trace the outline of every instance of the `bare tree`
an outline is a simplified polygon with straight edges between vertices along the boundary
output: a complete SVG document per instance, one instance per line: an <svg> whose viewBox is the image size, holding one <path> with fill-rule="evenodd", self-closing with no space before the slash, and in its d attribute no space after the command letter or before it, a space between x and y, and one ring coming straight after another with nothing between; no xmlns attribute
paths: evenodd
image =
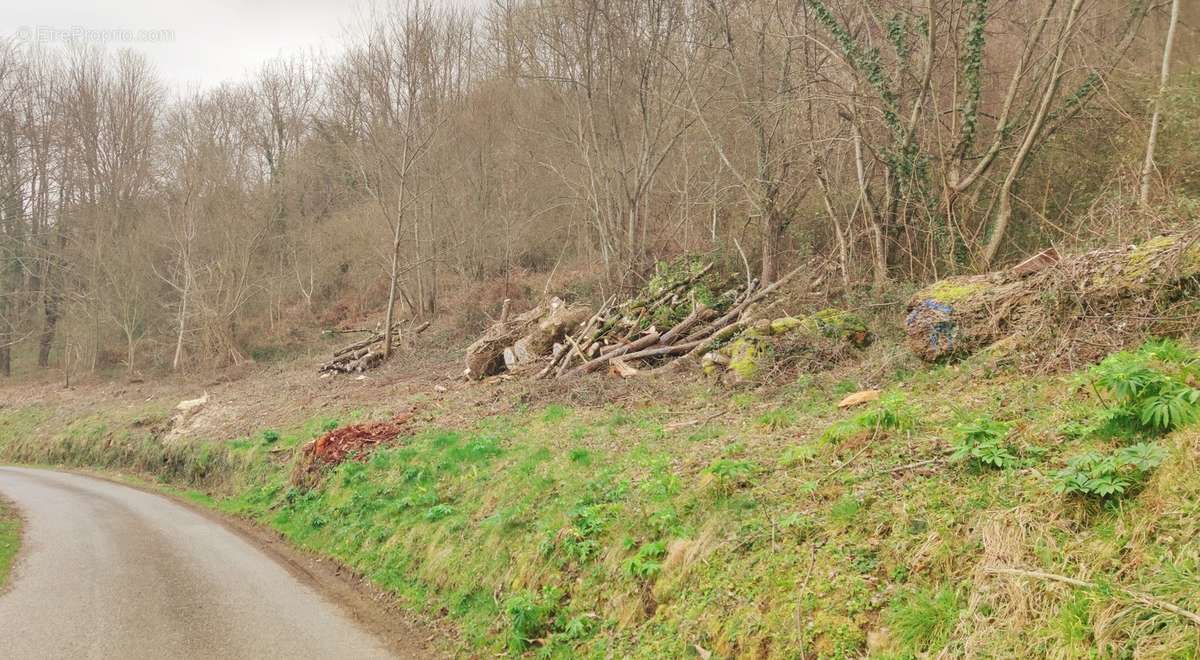
<svg viewBox="0 0 1200 660"><path fill-rule="evenodd" d="M1162 111L1162 98L1169 80L1171 55L1180 13L1180 0L1172 0L1168 27L1165 39L1160 69L1159 83L1153 102L1153 109L1144 161L1142 166L1139 196L1139 201L1143 207L1149 206L1151 182L1154 169L1154 156Z"/></svg>

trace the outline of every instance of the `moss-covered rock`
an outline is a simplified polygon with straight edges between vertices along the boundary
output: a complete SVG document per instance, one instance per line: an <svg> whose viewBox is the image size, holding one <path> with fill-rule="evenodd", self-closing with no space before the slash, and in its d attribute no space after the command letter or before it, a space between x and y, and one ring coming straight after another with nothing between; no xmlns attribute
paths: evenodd
<svg viewBox="0 0 1200 660"><path fill-rule="evenodd" d="M804 319L801 324L805 329L830 339L848 342L860 348L869 344L871 340L871 333L863 320L852 313L834 308L826 308Z"/></svg>
<svg viewBox="0 0 1200 660"><path fill-rule="evenodd" d="M945 304L952 304L978 294L986 288L986 283L970 278L949 278L935 283L924 292L924 297Z"/></svg>
<svg viewBox="0 0 1200 660"><path fill-rule="evenodd" d="M720 376L729 384L759 380L778 359L802 353L816 353L817 345L860 348L870 343L871 335L865 323L858 317L842 310L826 309L807 317L784 317L758 320L723 347L706 355L702 361L702 369L707 376Z"/></svg>
<svg viewBox="0 0 1200 660"><path fill-rule="evenodd" d="M727 354L729 358L728 369L738 381L744 382L754 380L759 374L765 357L770 355L770 347L757 336L744 336L736 339L727 346Z"/></svg>

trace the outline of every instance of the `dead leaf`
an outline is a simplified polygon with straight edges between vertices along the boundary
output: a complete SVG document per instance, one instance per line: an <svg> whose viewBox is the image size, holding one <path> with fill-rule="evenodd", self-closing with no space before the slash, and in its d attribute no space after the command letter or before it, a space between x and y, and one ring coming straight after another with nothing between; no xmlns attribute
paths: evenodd
<svg viewBox="0 0 1200 660"><path fill-rule="evenodd" d="M703 660L710 660L712 656L711 652L697 644L694 644L693 647L699 657Z"/></svg>
<svg viewBox="0 0 1200 660"><path fill-rule="evenodd" d="M847 396L838 403L838 408L847 408L869 402L878 400L881 394L880 390L874 389L856 392Z"/></svg>

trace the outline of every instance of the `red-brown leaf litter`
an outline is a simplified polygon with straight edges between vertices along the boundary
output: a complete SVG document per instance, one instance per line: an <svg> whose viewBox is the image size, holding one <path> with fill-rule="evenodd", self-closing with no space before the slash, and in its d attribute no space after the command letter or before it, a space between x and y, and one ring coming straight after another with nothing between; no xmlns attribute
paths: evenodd
<svg viewBox="0 0 1200 660"><path fill-rule="evenodd" d="M317 479L324 468L337 465L347 460L364 460L378 446L392 442L404 431L412 417L412 412L402 413L387 421L371 422L350 425L332 430L301 447L301 458L291 479L295 485L310 484Z"/></svg>

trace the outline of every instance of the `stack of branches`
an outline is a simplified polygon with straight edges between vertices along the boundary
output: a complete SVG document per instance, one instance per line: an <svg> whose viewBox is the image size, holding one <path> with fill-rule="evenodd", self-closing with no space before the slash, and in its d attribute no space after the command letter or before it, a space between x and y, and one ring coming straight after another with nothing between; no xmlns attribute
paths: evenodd
<svg viewBox="0 0 1200 660"><path fill-rule="evenodd" d="M320 364L319 372L325 374L344 374L367 371L382 363L384 359L384 332L376 329L353 329L334 331L340 334L355 333L367 333L367 337L337 349L330 360ZM402 321L392 326L392 350L397 350L410 343L430 325L429 321L418 324Z"/></svg>
<svg viewBox="0 0 1200 660"><path fill-rule="evenodd" d="M555 378L579 376L607 367L624 377L637 374L639 365L660 367L680 358L696 358L718 343L731 337L747 326L757 305L784 285L807 266L796 269L775 282L765 286L752 277L714 297L709 287L701 285L712 269L714 264L700 265L692 262L685 268L670 267L663 269L639 295L621 304L609 299L598 312L554 348L548 363L538 374L539 378Z"/></svg>

